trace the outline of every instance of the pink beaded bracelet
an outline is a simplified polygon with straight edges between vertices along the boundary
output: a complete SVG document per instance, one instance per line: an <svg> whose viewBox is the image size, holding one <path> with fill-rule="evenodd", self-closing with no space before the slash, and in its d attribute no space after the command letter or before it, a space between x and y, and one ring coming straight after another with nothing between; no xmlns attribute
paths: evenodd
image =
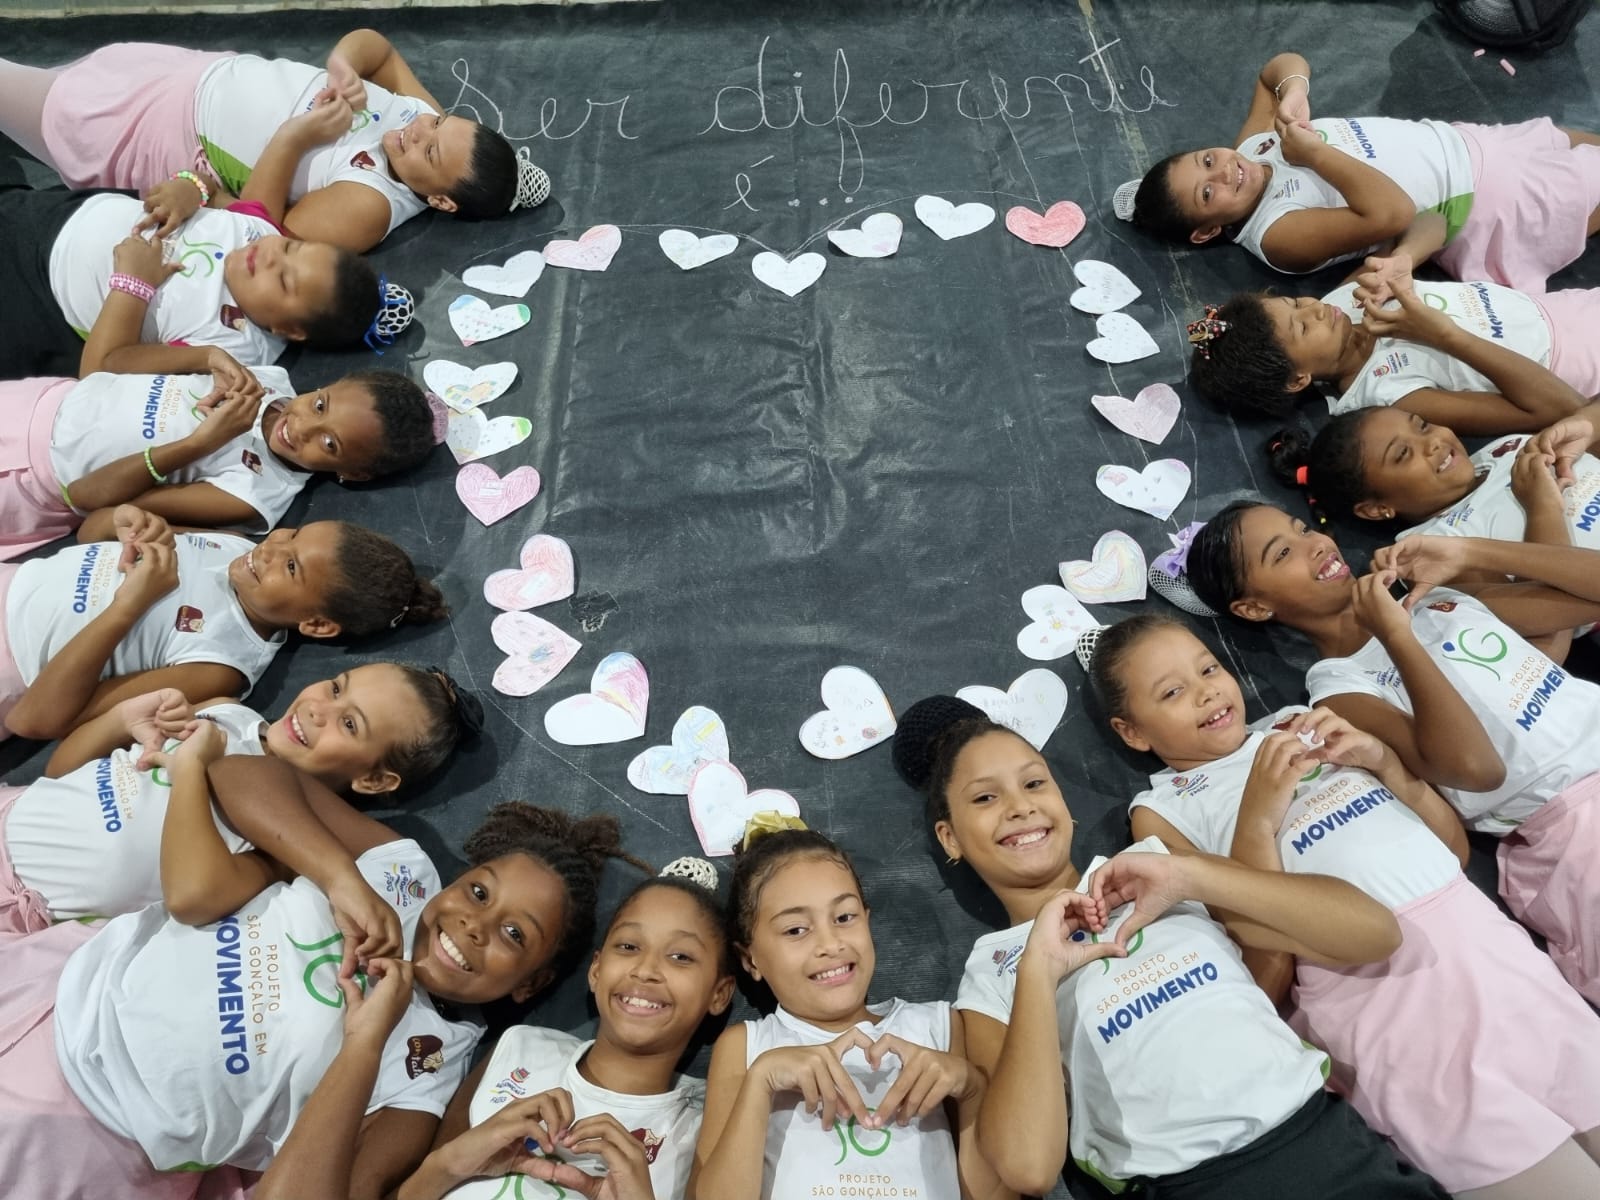
<svg viewBox="0 0 1600 1200"><path fill-rule="evenodd" d="M118 272L111 275L109 281L109 288L132 295L148 304L154 299L156 289L152 284L128 274Z"/></svg>

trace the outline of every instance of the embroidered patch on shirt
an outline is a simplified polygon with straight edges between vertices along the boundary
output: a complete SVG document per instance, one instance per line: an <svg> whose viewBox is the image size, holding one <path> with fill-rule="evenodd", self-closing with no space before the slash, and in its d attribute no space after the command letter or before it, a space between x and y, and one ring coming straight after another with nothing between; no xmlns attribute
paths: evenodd
<svg viewBox="0 0 1600 1200"><path fill-rule="evenodd" d="M406 1069L409 1077L414 1080L424 1073L436 1073L444 1066L443 1044L441 1039L434 1035L412 1035L407 1042Z"/></svg>

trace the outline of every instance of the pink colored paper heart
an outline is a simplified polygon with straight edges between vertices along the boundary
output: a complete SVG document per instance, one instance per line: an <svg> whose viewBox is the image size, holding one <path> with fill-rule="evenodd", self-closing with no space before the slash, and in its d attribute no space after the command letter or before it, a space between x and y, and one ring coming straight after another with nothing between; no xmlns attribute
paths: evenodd
<svg viewBox="0 0 1600 1200"><path fill-rule="evenodd" d="M520 697L532 694L557 677L582 646L579 642L546 620L525 612L510 612L496 617L491 626L491 634L496 646L509 656L495 670L492 681L494 687L503 694Z"/></svg>
<svg viewBox="0 0 1600 1200"><path fill-rule="evenodd" d="M461 468L455 482L457 494L466 508L484 525L491 525L530 502L537 496L541 485L539 473L531 466L519 467L502 477L486 464L475 461Z"/></svg>
<svg viewBox="0 0 1600 1200"><path fill-rule="evenodd" d="M1127 434L1158 444L1164 440L1177 420L1181 406L1180 398L1173 388L1162 383L1145 386L1132 401L1120 396L1094 395L1091 400L1093 407L1115 427Z"/></svg>
<svg viewBox="0 0 1600 1200"><path fill-rule="evenodd" d="M623 242L620 229L614 225L604 224L590 228L576 240L553 240L544 247L543 254L546 265L586 271L605 271Z"/></svg>
<svg viewBox="0 0 1600 1200"><path fill-rule="evenodd" d="M575 587L575 570L571 549L565 541L552 535L537 534L524 543L519 558L520 568L497 571L488 576L484 584L484 596L492 606L507 611L516 611L534 608L571 596Z"/></svg>
<svg viewBox="0 0 1600 1200"><path fill-rule="evenodd" d="M1061 201L1054 204L1042 215L1024 206L1016 206L1008 210L1005 217L1006 228L1017 237L1032 244L1058 248L1068 245L1086 227L1086 218L1081 208L1073 201Z"/></svg>

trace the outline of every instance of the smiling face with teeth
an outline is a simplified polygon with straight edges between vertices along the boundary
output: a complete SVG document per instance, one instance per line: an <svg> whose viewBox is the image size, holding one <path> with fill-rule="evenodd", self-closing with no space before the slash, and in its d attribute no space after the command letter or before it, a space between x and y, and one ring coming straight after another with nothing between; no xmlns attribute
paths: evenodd
<svg viewBox="0 0 1600 1200"><path fill-rule="evenodd" d="M1362 490L1367 497L1353 505L1356 515L1369 520L1423 520L1462 500L1479 485L1476 468L1459 438L1450 429L1424 420L1420 415L1395 408L1365 409L1357 431L1362 472Z"/></svg>
<svg viewBox="0 0 1600 1200"><path fill-rule="evenodd" d="M1220 235L1225 227L1242 222L1256 209L1271 177L1271 168L1246 157L1228 147L1212 147L1173 156L1167 169L1167 184L1176 206L1193 225L1192 242L1202 245Z"/></svg>
<svg viewBox="0 0 1600 1200"><path fill-rule="evenodd" d="M250 551L229 563L228 578L236 597L255 628L265 636L280 630L295 629L307 637L332 637L340 633L340 625L325 616L328 594L338 576L341 545L340 527L336 521L314 522L298 529L278 527Z"/></svg>
<svg viewBox="0 0 1600 1200"><path fill-rule="evenodd" d="M1275 506L1261 504L1249 507L1238 516L1234 565L1239 573L1237 596L1229 606L1234 614L1246 620L1261 622L1276 619L1294 628L1317 624L1348 612L1356 579L1334 539Z"/></svg>
<svg viewBox="0 0 1600 1200"><path fill-rule="evenodd" d="M305 688L263 733L264 749L335 789L371 796L395 790L402 782L401 777L386 765L397 747L416 743L425 733L429 714L422 700L404 672L392 664L365 665Z"/></svg>
<svg viewBox="0 0 1600 1200"><path fill-rule="evenodd" d="M1236 678L1224 669L1206 645L1184 627L1174 624L1154 627L1120 652L1115 667L1117 681L1122 687L1124 712L1111 716L1111 726L1129 747L1144 752L1153 752L1174 770L1189 770L1236 752L1248 735L1243 697Z"/></svg>

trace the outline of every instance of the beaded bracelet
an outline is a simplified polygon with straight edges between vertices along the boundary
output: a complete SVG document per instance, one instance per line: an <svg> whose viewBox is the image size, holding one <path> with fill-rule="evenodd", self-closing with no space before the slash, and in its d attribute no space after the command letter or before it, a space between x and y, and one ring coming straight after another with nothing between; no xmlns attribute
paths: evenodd
<svg viewBox="0 0 1600 1200"><path fill-rule="evenodd" d="M158 472L153 462L152 455L152 448L147 447L143 453L143 458L148 471L157 484L166 484L169 477Z"/></svg>
<svg viewBox="0 0 1600 1200"><path fill-rule="evenodd" d="M179 170L170 176L171 181L181 179L189 181L199 190L201 198L201 207L206 207L210 205L211 195L209 188L198 174L190 170Z"/></svg>
<svg viewBox="0 0 1600 1200"><path fill-rule="evenodd" d="M148 282L126 273L117 272L111 275L108 282L110 289L120 291L133 296L148 304L155 298L155 287Z"/></svg>

